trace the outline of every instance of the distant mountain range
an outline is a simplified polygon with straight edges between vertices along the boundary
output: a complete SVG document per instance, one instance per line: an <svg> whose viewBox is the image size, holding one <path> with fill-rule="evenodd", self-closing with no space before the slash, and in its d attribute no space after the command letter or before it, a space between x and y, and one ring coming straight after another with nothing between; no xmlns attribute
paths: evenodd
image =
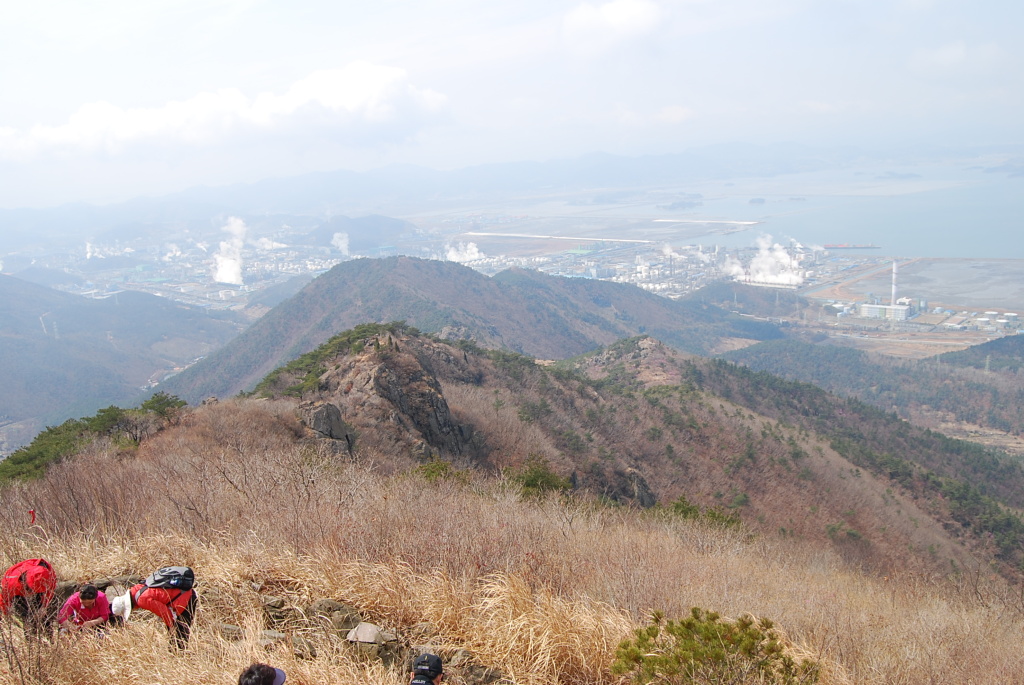
<svg viewBox="0 0 1024 685"><path fill-rule="evenodd" d="M733 339L756 341L781 337L776 325L744 319L714 306L702 304L699 299L675 301L646 292L636 286L595 280L555 277L531 270L511 269L490 278L460 264L405 257L345 261L311 282L300 292L272 310L229 344L159 387L193 403L210 395L224 397L249 389L273 369L320 345L336 332L367 322L405 321L419 330L452 339L471 339L481 346L506 349L547 359L565 359L633 335L648 333L681 350L697 354L712 354Z"/></svg>
<svg viewBox="0 0 1024 685"><path fill-rule="evenodd" d="M633 157L595 153L571 159L482 165L447 171L401 164L364 172L341 170L320 172L221 187L198 187L160 197L144 197L105 206L94 206L81 203L46 209L0 209L0 231L4 238L0 256L37 243L42 235L49 241L74 243L94 235L130 236L165 225L189 225L200 231L210 229L211 218L229 216L360 216L383 213L394 216L427 209L448 209L502 198L571 193L592 189L603 194L610 188L623 189L715 179L774 175L834 168L863 157L864 152L850 148L815 148L797 145L763 145L733 144L698 148L682 153Z"/></svg>

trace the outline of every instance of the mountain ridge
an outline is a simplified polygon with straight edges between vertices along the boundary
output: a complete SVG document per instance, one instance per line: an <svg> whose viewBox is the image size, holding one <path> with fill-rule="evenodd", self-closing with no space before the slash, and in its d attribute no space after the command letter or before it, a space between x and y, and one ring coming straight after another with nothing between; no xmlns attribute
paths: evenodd
<svg viewBox="0 0 1024 685"><path fill-rule="evenodd" d="M463 468L516 469L538 459L580 490L643 507L682 498L700 506L735 512L760 533L790 536L826 546L881 572L916 566L933 570L971 567L984 557L1013 577L1024 554L1019 536L1024 473L1019 464L965 443L943 439L816 388L775 380L774 392L742 367L680 353L647 336L625 340L600 351L549 367L527 357L459 342L430 339L402 324L368 325L339 335L316 356L276 371L256 392L269 399L296 397L303 421L340 452L372 461L387 472L438 459Z"/></svg>
<svg viewBox="0 0 1024 685"><path fill-rule="evenodd" d="M566 358L638 333L653 332L674 345L692 352L709 353L725 338L769 339L781 335L774 325L748 320L697 302L668 300L630 285L583 279L568 279L516 268L490 278L460 264L407 257L351 260L338 265L312 281L297 294L274 308L237 338L190 369L160 385L161 389L193 402L209 396L228 396L253 387L266 373L325 342L333 333L367 322L405 321L421 330L448 338L471 338L484 347L495 347L551 359Z"/></svg>

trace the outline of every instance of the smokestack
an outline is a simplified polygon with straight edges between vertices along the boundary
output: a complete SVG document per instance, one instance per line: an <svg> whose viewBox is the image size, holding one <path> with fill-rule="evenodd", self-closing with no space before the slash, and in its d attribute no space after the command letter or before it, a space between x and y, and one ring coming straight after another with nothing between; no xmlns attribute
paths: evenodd
<svg viewBox="0 0 1024 685"><path fill-rule="evenodd" d="M897 262L894 260L892 268L892 278L891 301L891 305L894 306L897 304Z"/></svg>

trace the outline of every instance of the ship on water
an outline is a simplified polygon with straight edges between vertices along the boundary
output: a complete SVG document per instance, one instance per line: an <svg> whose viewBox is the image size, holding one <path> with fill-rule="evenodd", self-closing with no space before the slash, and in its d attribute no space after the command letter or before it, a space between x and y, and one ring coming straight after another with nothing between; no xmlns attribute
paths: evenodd
<svg viewBox="0 0 1024 685"><path fill-rule="evenodd" d="M862 249L880 249L880 246L872 244L854 244L842 243L840 244L826 244L822 247L827 250Z"/></svg>

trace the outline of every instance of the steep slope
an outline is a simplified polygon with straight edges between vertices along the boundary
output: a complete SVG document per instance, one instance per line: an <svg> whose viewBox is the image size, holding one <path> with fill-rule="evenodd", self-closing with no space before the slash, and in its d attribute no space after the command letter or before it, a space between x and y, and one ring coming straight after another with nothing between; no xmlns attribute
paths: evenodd
<svg viewBox="0 0 1024 685"><path fill-rule="evenodd" d="M681 355L649 337L629 340L571 363L576 370L542 366L524 356L427 339L403 326L368 326L333 337L330 343L269 376L258 391L269 397L298 396L304 422L339 453L370 461L383 471L406 469L431 458L450 461L457 466L516 472L542 463L580 489L643 507L684 498L693 505L732 513L765 535L785 536L828 547L866 567L887 571L899 568L939 571L977 567L979 560L993 561L1011 575L1022 557L1020 515L999 500L1018 506L1024 478L1018 465L1001 462L962 443L942 439L816 389L756 378L742 367Z"/></svg>
<svg viewBox="0 0 1024 685"><path fill-rule="evenodd" d="M712 352L724 338L767 339L780 335L774 326L749 321L712 307L692 302L674 302L629 285L549 276L534 271L512 270L491 278L455 263L397 257L377 260L363 259L342 263L313 281L296 295L273 309L230 344L160 387L193 402L211 395L226 396L249 388L275 368L320 345L333 333L367 322L404 321L424 331L455 339L472 339L482 346L502 348L543 358L563 359L638 333L654 332L680 349L702 353Z"/></svg>
<svg viewBox="0 0 1024 685"><path fill-rule="evenodd" d="M137 292L124 292L104 300L93 300L56 291L8 276L0 276L0 388L0 423L9 448L25 442L46 422L54 422L88 413L108 404L128 402L137 396L157 372L166 372L212 350L236 335L240 327L231 314L217 314Z"/></svg>

